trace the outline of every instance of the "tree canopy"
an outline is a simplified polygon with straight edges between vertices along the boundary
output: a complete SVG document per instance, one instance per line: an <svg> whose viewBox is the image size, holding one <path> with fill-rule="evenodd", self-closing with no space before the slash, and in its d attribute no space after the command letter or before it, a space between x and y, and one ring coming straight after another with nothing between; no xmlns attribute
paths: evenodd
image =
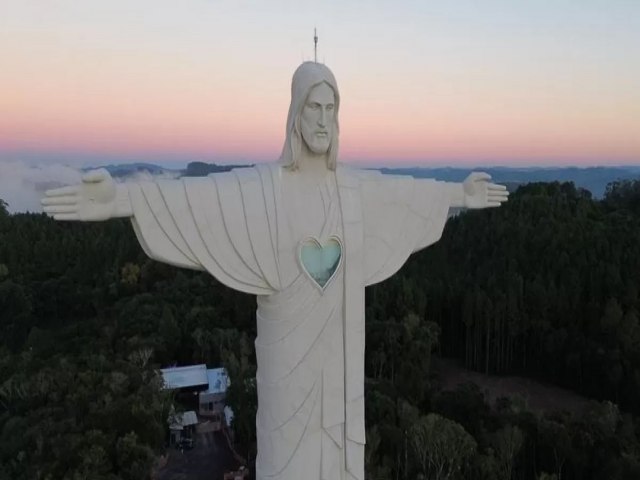
<svg viewBox="0 0 640 480"><path fill-rule="evenodd" d="M449 220L440 242L413 256L396 276L366 290L366 358L367 478L375 479L399 478L562 479L640 478L640 325L640 182L611 183L602 201L568 183L531 184L520 187L500 209L462 212ZM98 224L59 223L37 214L8 214L6 203L0 203L0 480L97 478L111 480L148 478L154 460L164 449L167 413L172 400L161 390L156 370L164 366L197 363L228 367L232 380L229 398L236 415L237 451L251 459L255 454L255 298L227 289L206 273L179 270L146 258L125 219ZM567 388L594 400L587 410L532 412L522 400L505 398L490 405L482 388L468 383L445 392L433 367L433 356L457 358L468 368L491 374L516 374Z"/></svg>

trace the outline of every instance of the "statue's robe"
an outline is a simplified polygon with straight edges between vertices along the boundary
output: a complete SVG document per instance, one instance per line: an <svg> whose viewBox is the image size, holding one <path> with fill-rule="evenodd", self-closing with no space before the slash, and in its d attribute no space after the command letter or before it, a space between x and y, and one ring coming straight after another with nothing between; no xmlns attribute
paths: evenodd
<svg viewBox="0 0 640 480"><path fill-rule="evenodd" d="M257 387L258 393L256 474L258 479L299 480L364 480L364 350L365 346L364 287L387 279L402 266L410 254L439 240L449 210L449 197L443 182L390 175L338 166L334 182L327 182L322 191L326 219L321 232L310 232L303 238L295 238L285 203L297 200L284 197L280 165L263 165L200 178L188 178L127 185L134 213L132 222L141 245L151 258L176 266L205 270L233 289L257 295ZM340 262L331 280L322 289L305 271L299 258L300 242L314 236L322 244L331 236L338 238L343 248Z"/></svg>

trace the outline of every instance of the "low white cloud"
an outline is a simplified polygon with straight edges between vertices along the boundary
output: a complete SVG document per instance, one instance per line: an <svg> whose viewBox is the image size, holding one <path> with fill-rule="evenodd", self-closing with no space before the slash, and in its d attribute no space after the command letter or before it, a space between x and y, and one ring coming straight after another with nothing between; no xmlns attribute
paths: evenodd
<svg viewBox="0 0 640 480"><path fill-rule="evenodd" d="M10 213L27 212L42 212L40 202L46 190L63 186L77 184L81 181L83 171L78 168L59 164L39 165L35 166L19 161L1 161L0 166L0 198L9 204L8 209ZM153 175L146 171L136 171L125 178L119 177L117 181L129 180L140 181L151 180L157 178L178 178L178 172L165 172Z"/></svg>
<svg viewBox="0 0 640 480"><path fill-rule="evenodd" d="M57 164L37 166L31 166L19 161L0 162L0 198L9 204L8 210L12 213L21 212L42 212L40 200L47 189L79 183L82 174L77 168Z"/></svg>

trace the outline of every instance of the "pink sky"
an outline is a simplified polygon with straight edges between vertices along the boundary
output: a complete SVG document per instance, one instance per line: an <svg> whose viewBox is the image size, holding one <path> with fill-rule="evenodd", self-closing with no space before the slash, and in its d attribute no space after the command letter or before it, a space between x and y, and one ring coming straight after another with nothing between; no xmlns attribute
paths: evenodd
<svg viewBox="0 0 640 480"><path fill-rule="evenodd" d="M271 2L268 10L261 2L187 0L181 3L161 0L95 2L7 0L0 7L0 160L65 161L76 164L139 161L262 161L278 158L283 138L291 74L302 60L312 58L312 27L317 24L320 34L320 57L334 71L341 89L341 160L380 164L468 165L473 164L536 165L640 164L640 2L608 1L509 2L494 0L484 3L480 12L472 1L451 2L457 6L425 6L423 2L374 2L366 13L353 2Z"/></svg>

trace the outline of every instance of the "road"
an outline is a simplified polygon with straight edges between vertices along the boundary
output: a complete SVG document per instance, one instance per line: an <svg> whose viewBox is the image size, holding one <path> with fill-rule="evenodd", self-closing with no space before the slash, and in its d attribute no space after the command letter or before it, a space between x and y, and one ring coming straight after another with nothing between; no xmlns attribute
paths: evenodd
<svg viewBox="0 0 640 480"><path fill-rule="evenodd" d="M195 437L195 445L193 449L182 451L171 448L169 452L169 459L167 465L157 473L157 480L222 480L224 471L237 467L235 462L222 433L210 431L205 424L200 424Z"/></svg>

